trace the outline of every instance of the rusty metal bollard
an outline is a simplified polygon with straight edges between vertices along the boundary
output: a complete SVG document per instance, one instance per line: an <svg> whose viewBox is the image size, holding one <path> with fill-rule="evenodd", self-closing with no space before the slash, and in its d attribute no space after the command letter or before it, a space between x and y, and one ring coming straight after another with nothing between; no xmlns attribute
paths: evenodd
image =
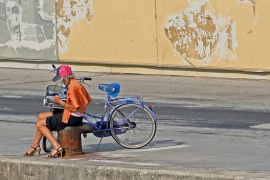
<svg viewBox="0 0 270 180"><path fill-rule="evenodd" d="M93 126L87 123L82 123L81 125L77 126L69 126L62 130L58 132L58 141L60 145L64 148L65 152L63 155L69 157L67 156L72 156L79 155L84 153L82 150L81 134L86 133L92 133L93 131Z"/></svg>

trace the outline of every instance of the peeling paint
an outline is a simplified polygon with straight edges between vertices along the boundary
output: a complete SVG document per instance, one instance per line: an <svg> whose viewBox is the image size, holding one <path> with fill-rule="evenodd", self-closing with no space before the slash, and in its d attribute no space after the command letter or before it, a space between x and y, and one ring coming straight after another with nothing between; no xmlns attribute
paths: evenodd
<svg viewBox="0 0 270 180"><path fill-rule="evenodd" d="M50 21L54 24L56 23L55 14L56 13L49 14L46 12L44 12L44 0L37 0L37 6L39 10L38 13L43 20Z"/></svg>
<svg viewBox="0 0 270 180"><path fill-rule="evenodd" d="M92 0L57 0L56 17L57 15L57 34L59 45L59 49L61 53L67 52L68 48L67 42L70 35L72 26L75 22L79 22L81 20L85 18L87 22L87 23L91 23L93 20L93 7Z"/></svg>
<svg viewBox="0 0 270 180"><path fill-rule="evenodd" d="M1 40L3 37L4 41L0 41L0 52L5 52L6 49L13 49L15 54L13 54L14 57L18 57L29 56L29 51L34 50L31 57L38 56L33 53L36 51L42 51L47 52L48 48L52 54L47 54L46 56L56 57L56 33L53 27L55 24L55 14L49 14L44 11L44 0L37 0L34 4L34 1L29 3L25 2L8 0L0 0L0 5L1 13L0 17L1 29ZM51 27L51 29L47 29L49 33L47 33L47 38L42 21L47 25ZM26 17L28 13L33 13L34 17ZM37 58L43 58L42 56Z"/></svg>
<svg viewBox="0 0 270 180"><path fill-rule="evenodd" d="M21 40L21 31L22 15L22 11L23 11L21 7L16 3L12 1L8 1L6 4L6 10L7 22L9 26L12 40Z"/></svg>
<svg viewBox="0 0 270 180"><path fill-rule="evenodd" d="M6 19L6 7L5 9L6 0L0 0L0 21L5 21Z"/></svg>
<svg viewBox="0 0 270 180"><path fill-rule="evenodd" d="M219 62L228 52L228 50L233 51L237 48L238 44L236 40L236 24L229 18L224 17L219 14L218 19L212 14L210 12L206 12L206 8L208 0L197 0L193 1L189 0L191 6L184 11L179 14L169 16L166 25L165 29L165 33L168 38L171 42L178 53L182 56L184 61L189 63L190 65L194 66L190 60L194 60L202 64L208 63L212 61L211 53L215 52L219 57Z"/></svg>
<svg viewBox="0 0 270 180"><path fill-rule="evenodd" d="M252 5L253 12L254 16L254 23L258 22L257 21L257 17L256 6L256 0L238 0L238 3L251 3Z"/></svg>

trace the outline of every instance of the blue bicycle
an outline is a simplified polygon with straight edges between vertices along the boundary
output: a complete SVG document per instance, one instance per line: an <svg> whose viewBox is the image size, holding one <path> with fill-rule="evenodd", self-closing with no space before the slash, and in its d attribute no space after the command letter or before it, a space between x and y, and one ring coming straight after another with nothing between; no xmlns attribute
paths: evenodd
<svg viewBox="0 0 270 180"><path fill-rule="evenodd" d="M118 96L121 87L119 83L114 83L110 84L100 84L98 88L102 91L107 93L107 96L102 114L100 116L85 112L83 117L85 121L92 125L94 129L93 134L97 137L101 138L100 143L103 137L112 136L115 141L120 145L126 148L133 149L141 148L145 146L151 142L155 135L157 127L156 122L157 120L151 105L147 105L143 102L143 98L139 96L132 96L120 98ZM44 106L54 110L57 109L61 111L63 108L60 106L55 104L51 101L51 97L55 95L59 95L63 99L65 99L65 92L67 91L66 87L55 85L54 89L50 87L54 86L48 86L47 91L47 97L44 101ZM48 153L51 149L51 146L48 140L43 136L43 150ZM83 84L86 84L90 87L85 81L87 80L91 80L91 78L75 78ZM52 133L56 136L57 133ZM55 90L58 89L58 92Z"/></svg>

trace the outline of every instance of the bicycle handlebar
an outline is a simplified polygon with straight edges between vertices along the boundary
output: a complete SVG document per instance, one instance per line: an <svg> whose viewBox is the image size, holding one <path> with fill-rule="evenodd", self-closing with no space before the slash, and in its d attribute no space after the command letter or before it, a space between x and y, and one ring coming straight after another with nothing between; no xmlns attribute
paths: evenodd
<svg viewBox="0 0 270 180"><path fill-rule="evenodd" d="M84 77L80 77L82 78L77 78L75 79L81 82L85 81L86 80L90 80L88 81L92 80L92 78Z"/></svg>
<svg viewBox="0 0 270 180"><path fill-rule="evenodd" d="M53 63L52 66L55 71L56 69L56 67Z"/></svg>

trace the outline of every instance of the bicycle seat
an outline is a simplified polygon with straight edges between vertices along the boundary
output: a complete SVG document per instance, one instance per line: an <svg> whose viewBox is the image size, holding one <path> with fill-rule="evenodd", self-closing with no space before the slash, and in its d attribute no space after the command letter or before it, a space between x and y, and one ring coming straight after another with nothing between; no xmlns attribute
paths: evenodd
<svg viewBox="0 0 270 180"><path fill-rule="evenodd" d="M110 84L99 84L99 89L102 91L106 92L109 98L115 98L120 92L120 84L118 83L114 83Z"/></svg>

